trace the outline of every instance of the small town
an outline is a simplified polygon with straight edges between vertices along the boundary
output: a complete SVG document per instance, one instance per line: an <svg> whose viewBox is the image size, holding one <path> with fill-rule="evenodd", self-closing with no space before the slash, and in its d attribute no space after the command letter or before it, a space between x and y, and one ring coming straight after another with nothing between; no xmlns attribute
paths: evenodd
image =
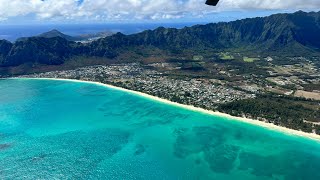
<svg viewBox="0 0 320 180"><path fill-rule="evenodd" d="M98 82L109 84L145 93L184 104L214 110L217 104L231 102L236 100L254 98L255 94L242 91L217 83L215 79L174 79L167 76L158 71L145 68L141 65L136 63L130 64L119 64L107 66L93 66L75 69L76 70L57 71L21 76L19 77L46 78L53 78L74 79Z"/></svg>

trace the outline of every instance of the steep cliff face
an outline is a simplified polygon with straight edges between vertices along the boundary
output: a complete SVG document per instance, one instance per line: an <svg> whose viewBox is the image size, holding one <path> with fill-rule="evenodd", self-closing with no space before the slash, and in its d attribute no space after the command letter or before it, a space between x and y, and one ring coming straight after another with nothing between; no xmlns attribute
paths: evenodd
<svg viewBox="0 0 320 180"><path fill-rule="evenodd" d="M5 60L7 56L13 45L13 44L8 41L4 40L0 40L0 65L3 64L3 63Z"/></svg>
<svg viewBox="0 0 320 180"><path fill-rule="evenodd" d="M276 50L280 51L287 48L307 46L311 48L317 49L320 47L319 40L320 36L319 21L319 16L320 12L314 13L297 12L293 14L278 14L263 18L255 18L239 20L227 23L220 23L194 26L189 28L177 29L171 28L167 29L162 27L156 29L152 31L150 30L136 34L127 36L119 34L99 40L91 45L93 49L97 48L101 51L99 52L104 51L103 47L107 47L112 49L127 46L133 46L142 45L159 47L163 49L178 48L200 48L207 47L216 49L233 48L241 47L254 50L265 51L271 50L276 51Z"/></svg>
<svg viewBox="0 0 320 180"><path fill-rule="evenodd" d="M2 66L14 66L22 64L28 62L46 64L54 64L54 65L63 63L66 58L70 57L75 49L76 42L71 42L65 39L60 37L50 38L44 38L39 37L35 38L29 38L24 41L19 41L11 45L11 47L2 62Z"/></svg>

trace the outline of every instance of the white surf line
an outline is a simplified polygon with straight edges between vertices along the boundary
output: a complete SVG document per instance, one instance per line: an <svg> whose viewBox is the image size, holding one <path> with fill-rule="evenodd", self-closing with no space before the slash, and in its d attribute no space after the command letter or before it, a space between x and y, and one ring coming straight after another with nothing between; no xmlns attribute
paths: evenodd
<svg viewBox="0 0 320 180"><path fill-rule="evenodd" d="M196 112L198 112L210 115L215 116L223 117L231 120L235 120L262 127L282 132L288 135L294 135L303 137L319 141L320 143L320 135L314 134L287 128L285 127L275 125L272 123L268 123L261 121L242 117L238 117L234 116L224 113L213 111L208 110L190 105L186 105L170 101L166 99L161 98L144 93L127 89L111 85L105 84L98 82L79 80L72 79L52 78L9 78L12 79L23 79L44 80L48 80L65 81L83 83L92 84L102 86L109 88L118 90L147 98L153 100L167 104L179 107Z"/></svg>

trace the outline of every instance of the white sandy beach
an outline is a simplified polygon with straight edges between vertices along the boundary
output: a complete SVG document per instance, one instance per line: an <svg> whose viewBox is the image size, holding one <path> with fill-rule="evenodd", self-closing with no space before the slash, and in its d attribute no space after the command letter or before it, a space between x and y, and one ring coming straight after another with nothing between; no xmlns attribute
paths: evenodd
<svg viewBox="0 0 320 180"><path fill-rule="evenodd" d="M266 128L273 130L279 131L285 133L289 135L293 135L300 136L308 138L315 140L320 141L320 135L319 135L312 133L308 133L291 129L275 125L271 123L267 123L262 121L250 119L249 118L237 117L224 113L206 110L201 108L195 107L194 106L181 104L164 99L143 93L118 87L110 85L97 82L78 80L70 79L48 78L18 78L21 79L29 79L42 80L40 79L47 80L55 80L62 81L79 82L93 84L102 86L115 89L122 91L141 96L154 100L164 103L183 108L193 111L208 114L210 115L224 117L231 120L235 120Z"/></svg>

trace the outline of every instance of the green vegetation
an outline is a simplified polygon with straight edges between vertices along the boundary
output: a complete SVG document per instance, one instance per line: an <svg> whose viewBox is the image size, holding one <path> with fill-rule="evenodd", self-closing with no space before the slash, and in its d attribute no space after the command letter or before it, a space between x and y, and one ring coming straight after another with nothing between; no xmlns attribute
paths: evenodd
<svg viewBox="0 0 320 180"><path fill-rule="evenodd" d="M193 56L193 60L196 61L201 61L205 58L203 56L199 55L195 56Z"/></svg>
<svg viewBox="0 0 320 180"><path fill-rule="evenodd" d="M251 116L253 118L257 118L262 117L275 124L298 130L302 130L306 132L312 132L312 129L314 129L313 125L309 123L305 123L304 120L311 121L319 121L320 117L320 111L317 107L317 102L313 102L305 101L293 98L286 97L282 97L271 95L262 95L254 99L241 100L225 104L220 105L218 108L219 111L225 112L235 116L242 116L243 114L247 116Z"/></svg>
<svg viewBox="0 0 320 180"><path fill-rule="evenodd" d="M305 84L303 85L304 89L304 90L308 91L312 91L317 90L315 91L320 91L320 84Z"/></svg>
<svg viewBox="0 0 320 180"><path fill-rule="evenodd" d="M223 60L233 60L234 58L234 56L233 56L227 52L221 52L223 53L219 53L219 58Z"/></svg>
<svg viewBox="0 0 320 180"><path fill-rule="evenodd" d="M198 71L204 70L203 63L193 62L189 62L187 63L183 63L181 69L185 70Z"/></svg>
<svg viewBox="0 0 320 180"><path fill-rule="evenodd" d="M260 60L259 58L253 58L247 57L243 57L243 61L245 62L249 62L249 63Z"/></svg>

